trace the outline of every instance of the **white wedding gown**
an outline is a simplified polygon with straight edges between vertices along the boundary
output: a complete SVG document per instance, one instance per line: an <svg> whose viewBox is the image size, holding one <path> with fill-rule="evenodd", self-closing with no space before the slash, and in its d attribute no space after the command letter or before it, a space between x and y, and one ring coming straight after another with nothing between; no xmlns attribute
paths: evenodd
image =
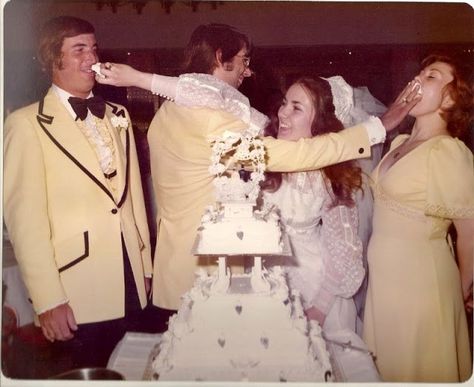
<svg viewBox="0 0 474 387"><path fill-rule="evenodd" d="M282 265L287 272L290 288L301 293L304 309L314 306L327 315L323 327L326 332L333 332L345 329L356 330L357 312L352 296L360 286L365 274L362 259L362 245L357 233L358 216L356 207L338 206L331 208L331 198L321 170L288 174L284 174L281 187L274 193L264 192L264 202L277 205L281 212L281 220L290 240L293 256L284 258L284 263L279 259L266 259L266 266Z"/></svg>

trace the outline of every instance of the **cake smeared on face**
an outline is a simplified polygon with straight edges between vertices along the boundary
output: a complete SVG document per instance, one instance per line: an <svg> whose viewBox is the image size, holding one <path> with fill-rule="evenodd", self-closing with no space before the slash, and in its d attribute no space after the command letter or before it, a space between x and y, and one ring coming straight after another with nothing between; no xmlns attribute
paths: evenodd
<svg viewBox="0 0 474 387"><path fill-rule="evenodd" d="M95 72L96 74L102 78L105 78L105 74L104 76L101 72L101 64L99 61L91 66L91 70Z"/></svg>

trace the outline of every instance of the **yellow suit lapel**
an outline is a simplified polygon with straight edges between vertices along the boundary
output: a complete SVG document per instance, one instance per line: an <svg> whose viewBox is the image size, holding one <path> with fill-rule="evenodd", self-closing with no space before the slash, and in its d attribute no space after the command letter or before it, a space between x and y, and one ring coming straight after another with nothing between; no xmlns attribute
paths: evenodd
<svg viewBox="0 0 474 387"><path fill-rule="evenodd" d="M94 151L78 126L54 92L50 89L46 96L39 104L37 119L38 123L49 138L65 156L69 158L74 165L79 168L95 183L113 200L113 196L107 187L106 181Z"/></svg>

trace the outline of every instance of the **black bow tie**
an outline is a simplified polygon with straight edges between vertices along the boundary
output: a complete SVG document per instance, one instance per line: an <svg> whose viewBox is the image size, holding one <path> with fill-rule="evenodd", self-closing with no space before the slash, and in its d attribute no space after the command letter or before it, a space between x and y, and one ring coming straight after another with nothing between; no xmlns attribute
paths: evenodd
<svg viewBox="0 0 474 387"><path fill-rule="evenodd" d="M93 115L103 120L105 113L105 102L101 96L95 96L90 98L86 99L75 97L69 97L68 100L77 116L76 121L78 117L79 119L84 120L87 116L87 110L89 109Z"/></svg>

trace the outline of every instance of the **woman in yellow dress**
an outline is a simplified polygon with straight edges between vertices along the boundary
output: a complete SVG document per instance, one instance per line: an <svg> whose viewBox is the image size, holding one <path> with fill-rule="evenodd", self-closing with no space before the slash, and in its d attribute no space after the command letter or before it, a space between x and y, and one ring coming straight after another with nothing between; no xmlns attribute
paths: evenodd
<svg viewBox="0 0 474 387"><path fill-rule="evenodd" d="M423 97L408 113L416 119L410 135L401 135L394 139L390 150L372 174L374 198L373 232L369 245L368 257L369 267L369 283L364 324L364 338L376 358L376 364L383 380L395 382L454 382L467 380L471 374L471 358L465 308L472 313L472 298L474 239L474 169L472 152L457 137L470 128L473 118L473 90L461 73L460 67L450 58L443 56L430 56L422 62L422 72L410 83ZM454 244L457 254L457 261L447 233L453 223L457 236Z"/></svg>

